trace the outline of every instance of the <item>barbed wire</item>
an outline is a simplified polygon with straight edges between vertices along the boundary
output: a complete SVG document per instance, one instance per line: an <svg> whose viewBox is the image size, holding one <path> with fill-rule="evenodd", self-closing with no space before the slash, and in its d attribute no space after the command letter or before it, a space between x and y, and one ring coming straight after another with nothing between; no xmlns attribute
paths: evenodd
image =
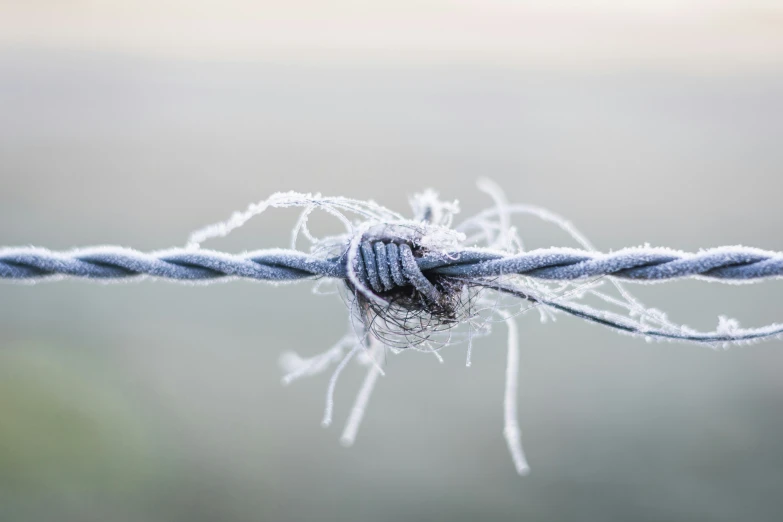
<svg viewBox="0 0 783 522"><path fill-rule="evenodd" d="M783 253L740 246L715 247L694 253L645 246L600 253L568 220L536 206L508 204L500 188L486 179L478 187L492 197L496 205L452 227L459 203L441 201L434 191L427 191L412 198L413 220L370 201L291 192L277 193L191 235L186 247L148 253L112 245L59 252L36 247L0 248L0 281L35 282L70 278L114 282L151 278L186 283L211 283L241 279L276 283L309 280L337 281L349 310L350 333L325 352L305 358L291 351L281 356L285 383L321 373L336 364L329 382L323 424L331 424L335 388L341 372L352 358L369 367L340 440L352 445L377 378L384 373L385 352L397 353L409 349L433 354L441 361L441 348L464 340L467 344L466 366L471 366L472 339L490 334L493 324L504 323L508 330L508 350L504 397L504 436L518 474L530 471L522 447L516 402L519 357L518 334L514 318L536 308L544 321L553 320L558 312L648 340L666 340L703 344L715 348L783 337L783 324L774 323L752 328L741 328L737 320L720 315L716 329L704 332L670 321L664 312L644 305L625 288L625 282L657 282L688 278L727 283L747 283L783 277ZM292 232L291 249L270 249L234 254L201 248L203 241L227 235L269 208L301 208L301 214ZM581 247L526 250L509 219L516 214L526 214L552 224L568 234ZM346 227L343 234L318 238L308 229L308 217L318 209L338 219ZM311 242L310 253L295 249L300 234ZM598 288L607 280L614 289L607 292Z"/></svg>
<svg viewBox="0 0 783 522"><path fill-rule="evenodd" d="M691 277L727 282L755 281L783 276L783 253L738 246L711 248L694 254L662 248L638 247L603 253L567 248L540 249L513 255L479 249L470 249L415 257L415 266L422 275L429 273L457 277L487 277L513 274L551 281L569 281L604 276L637 281L660 281ZM274 249L235 254L202 249L176 249L147 253L127 248L106 246L59 252L34 247L0 248L0 280L42 280L58 277L110 280L121 280L146 276L168 280L212 282L228 278L237 278L276 282L293 281L317 277L347 278L346 260L342 257L328 259L294 250ZM388 260L369 259L376 248L369 242L362 245L364 265L383 272L399 267L407 283L419 275L410 265L389 264ZM369 284L375 281L374 276L368 276Z"/></svg>

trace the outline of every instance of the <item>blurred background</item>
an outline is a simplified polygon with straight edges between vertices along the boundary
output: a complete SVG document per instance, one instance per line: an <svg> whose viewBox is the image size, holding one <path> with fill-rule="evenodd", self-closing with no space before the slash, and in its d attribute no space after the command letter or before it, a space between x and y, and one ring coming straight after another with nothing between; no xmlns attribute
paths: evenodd
<svg viewBox="0 0 783 522"><path fill-rule="evenodd" d="M58 249L99 244L118 244L148 250L184 245L189 232L282 189L367 198L404 212L410 195L429 186L460 202L466 216L491 204L474 186L478 176L491 177L504 187L510 200L545 206L572 219L602 250L648 243L688 250L737 243L782 251L780 194L783 187L783 7L775 0L596 1L314 1L169 0L105 1L0 0L0 245L37 245ZM502 330L476 343L472 368L465 368L463 346L444 351L445 365L418 353L392 357L371 402L355 448L343 449L337 439L364 372L350 366L337 389L336 424L328 430L319 427L328 375L282 387L276 359L282 350L318 354L344 333L346 312L338 298L312 296L310 283L280 287L241 283L196 287L149 282L112 286L63 281L35 286L0 284L0 521L501 520L774 521L783 510L783 341L719 351L682 344L650 344L566 317L543 326L534 315L519 319L522 347L520 418L532 475L516 477L501 433L505 338ZM665 309L674 320L709 330L723 312L750 326L783 320L781 282L735 287L690 281L633 288L646 303ZM210 247L232 251L287 245L296 213L274 210ZM567 237L548 226L521 217L516 224L529 247L572 246Z"/></svg>

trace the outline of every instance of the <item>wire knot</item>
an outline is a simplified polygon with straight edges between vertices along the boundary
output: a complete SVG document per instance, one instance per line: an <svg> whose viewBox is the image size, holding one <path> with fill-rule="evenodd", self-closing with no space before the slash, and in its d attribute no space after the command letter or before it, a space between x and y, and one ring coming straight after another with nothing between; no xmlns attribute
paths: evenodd
<svg viewBox="0 0 783 522"><path fill-rule="evenodd" d="M435 286L422 272L418 265L414 251L408 243L403 241L398 243L391 240L370 240L361 241L358 254L356 258L355 273L360 282L380 296L397 288L411 286L428 300L433 303L438 303L441 297L439 292Z"/></svg>

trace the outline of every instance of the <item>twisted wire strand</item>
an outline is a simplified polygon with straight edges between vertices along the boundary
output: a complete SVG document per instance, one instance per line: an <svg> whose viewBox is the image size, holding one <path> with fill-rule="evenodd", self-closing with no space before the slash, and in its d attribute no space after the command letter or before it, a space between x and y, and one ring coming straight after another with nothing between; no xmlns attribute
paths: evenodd
<svg viewBox="0 0 783 522"><path fill-rule="evenodd" d="M752 281L783 276L783 253L744 247L721 247L690 254L668 249L641 247L603 253L561 248L542 249L514 255L477 249L469 249L445 253L431 253L414 258L408 246L365 242L362 246L362 265L358 271L370 287L382 289L409 284L428 292L426 273L466 278L478 278L514 274L552 281L564 281L606 276L635 281L659 281L696 276L717 281ZM228 278L239 278L275 282L292 281L316 277L347 278L347 270L342 257L327 259L293 250L272 249L239 254L232 254L200 249L177 249L148 253L120 247L99 247L60 252L31 247L0 249L0 280L33 280L62 277L108 280L121 280L145 276L185 282L201 281L210 282Z"/></svg>

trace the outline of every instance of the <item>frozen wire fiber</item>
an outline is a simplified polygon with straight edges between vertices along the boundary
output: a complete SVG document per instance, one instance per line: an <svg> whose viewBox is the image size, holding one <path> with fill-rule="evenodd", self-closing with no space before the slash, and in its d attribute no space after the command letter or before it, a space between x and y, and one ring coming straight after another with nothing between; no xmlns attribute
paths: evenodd
<svg viewBox="0 0 783 522"><path fill-rule="evenodd" d="M278 193L222 221L193 232L184 248L149 253L109 246L59 253L31 247L0 249L0 279L32 282L70 277L115 281L146 277L200 283L237 279L251 279L275 283L315 279L318 294L328 285L334 285L348 308L348 333L323 353L305 357L289 351L280 356L284 385L332 370L327 387L322 425L332 425L334 409L334 394L341 375L354 360L366 368L366 374L342 432L341 442L348 447L354 443L373 391L391 354L421 352L443 362L444 347L466 344L468 367L476 340L489 335L496 324L503 323L507 332L507 360L503 406L503 432L515 470L523 476L530 470L522 445L517 403L520 359L516 317L535 309L544 323L565 314L649 341L661 340L697 343L716 348L750 343L783 335L781 323L743 329L736 319L720 316L715 330L702 332L671 321L664 312L645 305L628 290L627 282L656 282L688 277L725 282L751 282L783 277L783 254L745 247L720 247L691 254L662 248L640 247L601 254L570 222L543 208L508 203L502 190L490 180L480 180L479 187L495 203L490 208L456 224L459 203L443 201L431 189L410 199L414 217L409 218L370 201L292 192ZM302 213L292 229L291 250L275 249L229 255L201 247L206 240L227 235L270 208L300 208ZM526 250L512 219L517 215L533 216L566 232L580 247ZM307 226L315 210L337 219L344 229L341 234L318 238ZM294 249L303 240L310 244L307 252Z"/></svg>
<svg viewBox="0 0 783 522"><path fill-rule="evenodd" d="M459 203L441 201L432 189L410 199L414 218L407 219L372 202L290 193L280 194L192 235L190 246L227 233L265 209L275 206L298 206L303 208L291 242L296 244L300 232L311 244L311 251L342 260L347 270L341 286L350 317L349 332L339 343L322 354L305 359L288 353L285 360L286 382L325 371L330 365L337 364L329 381L323 425L332 424L334 391L342 371L355 359L368 368L340 440L347 447L353 444L386 355L412 351L434 354L439 360L444 347L461 343L467 344L466 367L471 365L470 355L476 338L488 335L495 324L501 322L507 327L507 362L503 403L504 435L516 471L523 476L530 470L522 445L517 410L519 367L518 331L514 317L536 308L543 323L554 319L562 312L642 338L702 343L712 347L749 342L782 334L783 328L776 324L754 329L742 329L736 320L722 316L714 332L700 332L672 322L660 311L643 305L618 279L606 277L607 261L599 257L585 257L585 252L596 252L592 244L570 222L547 210L532 206L509 204L502 190L490 180L481 180L478 187L492 198L495 206L454 226ZM629 271L630 279L660 280L695 275L722 268L727 260L742 262L763 262L769 255L744 248L724 248L711 252L711 256L687 257L670 250L644 248L628 251L632 256L612 258L613 269ZM580 258L573 263L540 269L537 274L520 275L524 268L513 264L530 262L511 218L519 214L530 215L563 229L583 250L541 254L557 257L556 261L572 261L568 256ZM344 235L317 238L306 228L311 212L322 209L345 224ZM656 272L633 271L641 259L649 263L664 258ZM419 269L430 265L445 267L437 274ZM601 309L584 302L591 298L612 308Z"/></svg>

